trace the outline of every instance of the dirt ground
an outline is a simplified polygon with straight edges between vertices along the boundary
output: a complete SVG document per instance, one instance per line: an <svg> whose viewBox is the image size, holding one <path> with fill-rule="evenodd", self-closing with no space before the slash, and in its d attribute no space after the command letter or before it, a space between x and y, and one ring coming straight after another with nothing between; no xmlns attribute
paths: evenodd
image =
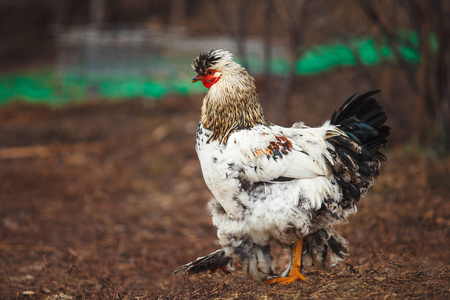
<svg viewBox="0 0 450 300"><path fill-rule="evenodd" d="M438 158L393 141L387 151L388 160L382 168L381 175L367 197L360 201L359 210L340 231L351 244L351 255L335 268L312 267L305 270L306 282L299 282L287 287L271 286L245 279L238 268L231 276L219 273L188 276L172 274L176 267L220 248L206 207L211 195L203 181L199 164L194 149L194 137L201 104L201 96L190 98L171 98L158 102L140 101L76 104L57 109L27 104L15 104L0 108L0 298L11 299L296 299L308 298L329 299L339 298L390 299L450 299L450 202L450 157ZM277 248L277 272L285 267L288 254ZM329 103L325 105L328 116L341 103Z"/></svg>

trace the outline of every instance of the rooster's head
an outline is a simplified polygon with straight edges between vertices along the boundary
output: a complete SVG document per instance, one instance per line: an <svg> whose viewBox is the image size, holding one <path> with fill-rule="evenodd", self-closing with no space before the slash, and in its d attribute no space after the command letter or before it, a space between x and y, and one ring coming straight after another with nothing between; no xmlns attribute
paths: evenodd
<svg viewBox="0 0 450 300"><path fill-rule="evenodd" d="M246 69L237 63L233 61L233 56L229 51L218 49L220 50L212 50L207 53L201 53L193 62L192 67L196 73L191 82L201 81L206 88L210 88L204 99L202 107L202 123L204 127L212 131L211 140L217 139L222 143L226 143L229 136L232 132L245 128L249 128L258 124L268 124L260 104L258 95L253 77L249 75Z"/></svg>
<svg viewBox="0 0 450 300"><path fill-rule="evenodd" d="M199 81L202 81L203 85L207 88L209 88L218 82L224 72L235 64L233 60L232 61L233 55L229 52L225 50L219 49L217 50L212 50L207 53L202 53L193 61L192 67L196 73L195 77L192 79L192 83Z"/></svg>

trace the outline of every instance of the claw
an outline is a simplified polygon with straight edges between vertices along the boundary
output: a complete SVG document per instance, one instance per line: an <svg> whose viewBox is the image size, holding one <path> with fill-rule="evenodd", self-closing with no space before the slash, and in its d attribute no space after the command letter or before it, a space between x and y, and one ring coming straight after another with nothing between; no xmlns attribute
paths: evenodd
<svg viewBox="0 0 450 300"><path fill-rule="evenodd" d="M293 251L294 259L293 258L291 269L288 277L279 277L267 280L263 283L267 284L271 284L288 285L293 283L299 280L306 281L306 278L302 275L300 271L301 262L301 258L303 243L303 241L304 240L300 239L295 243Z"/></svg>
<svg viewBox="0 0 450 300"><path fill-rule="evenodd" d="M299 272L295 272L295 274L294 275L291 271L288 277L279 277L268 280L267 280L263 283L268 284L272 284L287 285L291 284L299 280L306 281L306 278Z"/></svg>

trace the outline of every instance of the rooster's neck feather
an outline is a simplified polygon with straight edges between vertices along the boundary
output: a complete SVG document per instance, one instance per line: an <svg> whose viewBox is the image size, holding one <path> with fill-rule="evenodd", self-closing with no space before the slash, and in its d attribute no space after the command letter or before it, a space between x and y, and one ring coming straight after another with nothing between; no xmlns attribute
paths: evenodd
<svg viewBox="0 0 450 300"><path fill-rule="evenodd" d="M231 133L241 129L247 129L259 124L269 125L264 115L259 99L254 80L243 67L232 61L222 73L222 77L215 85L211 87L204 99L202 107L202 115L201 120L203 127L211 130L212 134L209 140L217 140L221 143L226 144Z"/></svg>

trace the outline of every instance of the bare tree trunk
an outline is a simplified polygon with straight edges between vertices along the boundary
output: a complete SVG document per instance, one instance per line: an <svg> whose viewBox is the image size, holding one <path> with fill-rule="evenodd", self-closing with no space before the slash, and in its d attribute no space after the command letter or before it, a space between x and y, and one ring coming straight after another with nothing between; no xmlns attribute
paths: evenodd
<svg viewBox="0 0 450 300"><path fill-rule="evenodd" d="M90 21L90 27L95 28L99 28L103 22L104 20L104 9L105 5L104 4L104 0L91 0L90 3L90 13L89 17Z"/></svg>
<svg viewBox="0 0 450 300"><path fill-rule="evenodd" d="M186 22L185 23L186 11L186 5L185 0L172 0L171 3L170 20L170 24L173 26L179 26L184 27Z"/></svg>
<svg viewBox="0 0 450 300"><path fill-rule="evenodd" d="M289 69L286 77L283 82L279 97L275 104L271 118L274 123L279 123L289 103L296 75L296 64L301 55L300 45L303 40L303 37L307 27L308 1L297 1L288 3L280 0L276 0L275 4L278 13L289 34L288 56L289 62Z"/></svg>
<svg viewBox="0 0 450 300"><path fill-rule="evenodd" d="M436 35L438 43L438 49L435 55L436 59L434 74L432 74L435 79L435 110L436 124L438 135L438 139L443 145L445 151L450 151L450 76L449 74L450 70L450 22L448 14L450 5L439 0L435 0L430 2L431 12L442 12L434 15L430 19L433 25L433 29ZM444 7L445 3L448 7Z"/></svg>
<svg viewBox="0 0 450 300"><path fill-rule="evenodd" d="M273 4L273 0L266 0L265 3L266 7L265 8L265 12L264 35L264 65L263 69L264 75L267 77L265 78L270 77L271 73L271 63L272 53L271 49L272 29L272 24L273 8L274 10Z"/></svg>
<svg viewBox="0 0 450 300"><path fill-rule="evenodd" d="M239 0L238 14L239 14L238 20L238 24L237 41L238 54L241 59L241 62L244 67L248 68L248 65L246 53L246 45L247 27L247 23L246 21L250 18L247 18L247 9L249 4L248 1L244 0Z"/></svg>
<svg viewBox="0 0 450 300"><path fill-rule="evenodd" d="M223 8L218 13L222 18L224 31L232 38L236 41L237 49L237 55L241 58L241 62L244 67L248 68L246 56L246 46L245 48L247 33L247 29L248 23L251 15L247 14L248 8L251 3L249 0L235 0L237 1L222 0L220 6Z"/></svg>
<svg viewBox="0 0 450 300"><path fill-rule="evenodd" d="M264 91L262 95L261 100L263 107L268 105L272 94L271 91L273 86L271 82L272 80L271 71L272 49L272 30L273 26L272 22L273 16L273 0L265 0L265 12L264 35L264 43L263 70L265 82L265 86Z"/></svg>

